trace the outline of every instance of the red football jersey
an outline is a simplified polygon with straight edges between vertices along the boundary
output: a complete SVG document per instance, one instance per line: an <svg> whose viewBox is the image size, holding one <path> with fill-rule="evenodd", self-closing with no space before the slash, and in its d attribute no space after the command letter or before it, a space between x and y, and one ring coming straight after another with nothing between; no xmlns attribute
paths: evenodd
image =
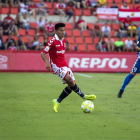
<svg viewBox="0 0 140 140"><path fill-rule="evenodd" d="M64 9L66 6L66 5L62 3L63 4L58 3L56 6L56 8L60 9Z"/></svg>
<svg viewBox="0 0 140 140"><path fill-rule="evenodd" d="M6 20L7 18L7 23L11 23L13 19L12 17L5 17Z"/></svg>
<svg viewBox="0 0 140 140"><path fill-rule="evenodd" d="M46 26L46 30L49 32L53 32L55 29L53 24L49 25L51 24L47 24Z"/></svg>
<svg viewBox="0 0 140 140"><path fill-rule="evenodd" d="M65 55L65 49L66 45L65 41L66 42L64 38L63 38L61 42L56 34L55 35L52 39L49 40L47 44L42 51L42 52L47 53L49 52L50 59L50 63L54 64L58 67L60 67L58 68L66 66L68 67L67 63L66 63L64 55Z"/></svg>

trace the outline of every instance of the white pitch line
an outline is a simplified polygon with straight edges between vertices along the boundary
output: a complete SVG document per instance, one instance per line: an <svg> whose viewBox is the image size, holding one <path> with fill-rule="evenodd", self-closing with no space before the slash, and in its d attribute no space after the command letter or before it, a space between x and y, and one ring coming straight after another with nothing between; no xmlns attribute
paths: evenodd
<svg viewBox="0 0 140 140"><path fill-rule="evenodd" d="M75 73L73 74L79 75L85 77L92 78L92 76L87 75L79 73Z"/></svg>

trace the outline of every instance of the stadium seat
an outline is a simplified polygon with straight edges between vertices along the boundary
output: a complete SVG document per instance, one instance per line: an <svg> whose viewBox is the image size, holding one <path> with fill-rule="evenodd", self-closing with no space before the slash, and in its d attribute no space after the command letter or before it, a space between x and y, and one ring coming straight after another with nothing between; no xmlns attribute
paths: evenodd
<svg viewBox="0 0 140 140"><path fill-rule="evenodd" d="M3 36L3 42L5 43L8 37L9 36Z"/></svg>
<svg viewBox="0 0 140 140"><path fill-rule="evenodd" d="M123 38L121 39L124 43L126 39L127 41L127 38Z"/></svg>
<svg viewBox="0 0 140 140"><path fill-rule="evenodd" d="M87 23L88 28L91 30L93 29L93 23Z"/></svg>
<svg viewBox="0 0 140 140"><path fill-rule="evenodd" d="M29 29L28 31L28 35L34 36L35 34L35 30L33 29Z"/></svg>
<svg viewBox="0 0 140 140"><path fill-rule="evenodd" d="M39 31L39 35L42 36L44 35L43 31Z"/></svg>
<svg viewBox="0 0 140 140"><path fill-rule="evenodd" d="M81 51L86 51L86 45L84 44L79 44L78 46L78 50Z"/></svg>
<svg viewBox="0 0 140 140"><path fill-rule="evenodd" d="M41 44L44 38L44 36L39 36L39 42L41 42Z"/></svg>
<svg viewBox="0 0 140 140"><path fill-rule="evenodd" d="M74 13L77 17L78 16L82 15L82 10L80 9L74 9Z"/></svg>
<svg viewBox="0 0 140 140"><path fill-rule="evenodd" d="M19 35L23 36L26 35L26 30L24 29L20 29L18 30L19 34Z"/></svg>
<svg viewBox="0 0 140 140"><path fill-rule="evenodd" d="M89 44L93 44L93 42L92 37L85 37L85 43Z"/></svg>
<svg viewBox="0 0 140 140"><path fill-rule="evenodd" d="M12 36L12 37L15 41L19 38L17 36Z"/></svg>
<svg viewBox="0 0 140 140"><path fill-rule="evenodd" d="M107 3L113 3L113 0L107 0Z"/></svg>
<svg viewBox="0 0 140 140"><path fill-rule="evenodd" d="M114 37L113 40L114 38L114 42L119 40L117 39L119 38Z"/></svg>
<svg viewBox="0 0 140 140"><path fill-rule="evenodd" d="M85 30L83 31L82 32L82 36L86 37L90 36L90 31L89 30Z"/></svg>
<svg viewBox="0 0 140 140"><path fill-rule="evenodd" d="M2 10L2 14L6 14L11 11L9 9L11 8L1 8Z"/></svg>
<svg viewBox="0 0 140 140"><path fill-rule="evenodd" d="M118 23L114 23L113 25L112 23L112 29L115 30L119 30L120 29L120 25Z"/></svg>
<svg viewBox="0 0 140 140"><path fill-rule="evenodd" d="M18 14L18 8L11 8L11 14Z"/></svg>
<svg viewBox="0 0 140 140"><path fill-rule="evenodd" d="M45 2L45 3L47 6L47 8L53 8L52 5L52 3L50 2ZM48 10L49 12L49 9Z"/></svg>
<svg viewBox="0 0 140 140"><path fill-rule="evenodd" d="M121 3L122 5L122 0L114 0L116 4L117 3Z"/></svg>
<svg viewBox="0 0 140 140"><path fill-rule="evenodd" d="M79 44L83 44L84 42L83 37L76 37L76 43Z"/></svg>
<svg viewBox="0 0 140 140"><path fill-rule="evenodd" d="M102 27L103 26L105 25L102 23L98 23L98 25L101 29Z"/></svg>
<svg viewBox="0 0 140 140"><path fill-rule="evenodd" d="M135 4L135 10L139 5L140 4Z"/></svg>
<svg viewBox="0 0 140 140"><path fill-rule="evenodd" d="M97 37L94 38L94 42L96 45L99 41L99 38Z"/></svg>
<svg viewBox="0 0 140 140"><path fill-rule="evenodd" d="M129 7L129 9L134 9L133 6L133 4L127 4Z"/></svg>
<svg viewBox="0 0 140 140"><path fill-rule="evenodd" d="M27 36L22 36L22 40L26 43L30 41L29 40Z"/></svg>
<svg viewBox="0 0 140 140"><path fill-rule="evenodd" d="M111 32L110 32L112 37L114 37L116 32L115 30L111 30Z"/></svg>
<svg viewBox="0 0 140 140"><path fill-rule="evenodd" d="M48 9L49 13L49 15L54 15L54 9Z"/></svg>
<svg viewBox="0 0 140 140"><path fill-rule="evenodd" d="M35 2L39 2L39 0L32 0Z"/></svg>
<svg viewBox="0 0 140 140"><path fill-rule="evenodd" d="M81 31L79 30L73 30L73 36L79 36L80 38L81 35Z"/></svg>
<svg viewBox="0 0 140 140"><path fill-rule="evenodd" d="M73 29L73 24L71 23L65 23L65 28L68 29Z"/></svg>
<svg viewBox="0 0 140 140"><path fill-rule="evenodd" d="M72 31L71 30L67 30L65 31L67 36L72 36Z"/></svg>
<svg viewBox="0 0 140 140"><path fill-rule="evenodd" d="M30 22L30 28L37 28L37 23L35 22Z"/></svg>
<svg viewBox="0 0 140 140"><path fill-rule="evenodd" d="M88 44L88 50L91 51L96 51L96 48L94 44Z"/></svg>
<svg viewBox="0 0 140 140"><path fill-rule="evenodd" d="M75 43L74 38L75 37L67 37L67 39L69 43L74 44Z"/></svg>
<svg viewBox="0 0 140 140"><path fill-rule="evenodd" d="M58 3L59 2L54 2L54 6L52 7L56 8L56 6Z"/></svg>
<svg viewBox="0 0 140 140"><path fill-rule="evenodd" d="M83 11L83 15L87 16L91 16L91 10L89 9L84 9Z"/></svg>
<svg viewBox="0 0 140 140"><path fill-rule="evenodd" d="M69 49L71 50L75 50L74 47L78 46L75 44L69 44Z"/></svg>

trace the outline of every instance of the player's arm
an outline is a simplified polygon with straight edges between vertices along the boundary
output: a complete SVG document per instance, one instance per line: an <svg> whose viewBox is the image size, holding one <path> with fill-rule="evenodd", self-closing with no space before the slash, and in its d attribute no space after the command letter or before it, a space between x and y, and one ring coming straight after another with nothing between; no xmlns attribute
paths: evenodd
<svg viewBox="0 0 140 140"><path fill-rule="evenodd" d="M41 53L41 56L43 60L46 64L46 68L49 72L51 69L51 67L49 62L46 56L46 53L48 53L50 49L54 44L53 45L53 40L49 40L47 44L44 48Z"/></svg>
<svg viewBox="0 0 140 140"><path fill-rule="evenodd" d="M140 47L136 46L136 50L139 51L140 51Z"/></svg>
<svg viewBox="0 0 140 140"><path fill-rule="evenodd" d="M139 36L137 43L136 50L139 51L140 51L140 38Z"/></svg>
<svg viewBox="0 0 140 140"><path fill-rule="evenodd" d="M51 69L51 67L49 62L47 58L45 53L43 52L41 52L41 56L43 60L46 64L46 68L49 72Z"/></svg>

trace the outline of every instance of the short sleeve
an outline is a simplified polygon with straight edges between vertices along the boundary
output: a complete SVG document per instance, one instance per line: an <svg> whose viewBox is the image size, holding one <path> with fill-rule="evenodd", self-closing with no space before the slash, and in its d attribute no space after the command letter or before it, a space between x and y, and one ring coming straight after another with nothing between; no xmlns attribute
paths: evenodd
<svg viewBox="0 0 140 140"><path fill-rule="evenodd" d="M137 42L137 46L140 47L140 35Z"/></svg>
<svg viewBox="0 0 140 140"><path fill-rule="evenodd" d="M51 48L52 46L53 48L54 43L53 39L49 40L48 42L42 51L42 52L47 53L48 53Z"/></svg>

